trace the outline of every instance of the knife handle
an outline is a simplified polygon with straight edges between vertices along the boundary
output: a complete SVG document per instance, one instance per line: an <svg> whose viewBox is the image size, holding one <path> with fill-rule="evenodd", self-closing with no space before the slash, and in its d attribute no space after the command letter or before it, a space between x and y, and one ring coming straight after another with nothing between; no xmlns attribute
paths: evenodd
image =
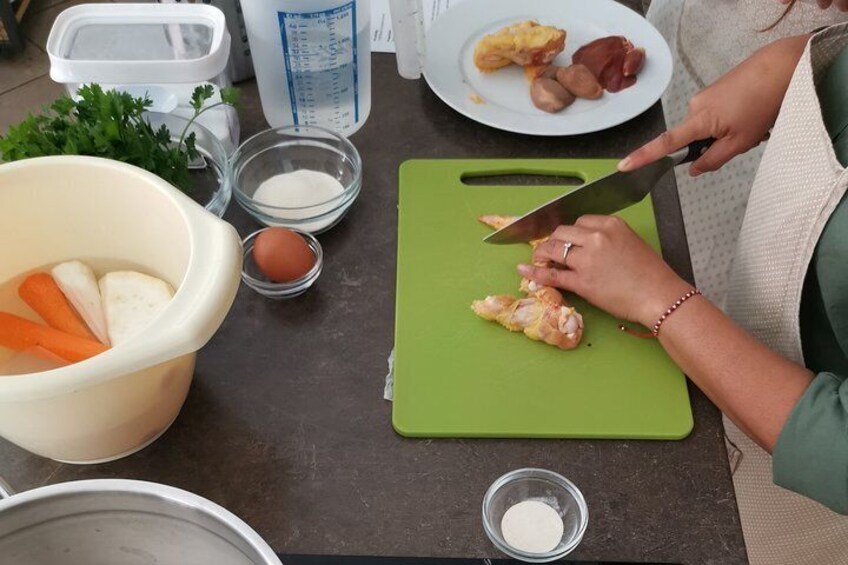
<svg viewBox="0 0 848 565"><path fill-rule="evenodd" d="M678 161L675 159L675 165L683 164L693 162L702 156L716 140L715 138L709 138L695 141L688 145L688 147L682 149L677 153L681 155L684 151L686 152L682 159Z"/></svg>

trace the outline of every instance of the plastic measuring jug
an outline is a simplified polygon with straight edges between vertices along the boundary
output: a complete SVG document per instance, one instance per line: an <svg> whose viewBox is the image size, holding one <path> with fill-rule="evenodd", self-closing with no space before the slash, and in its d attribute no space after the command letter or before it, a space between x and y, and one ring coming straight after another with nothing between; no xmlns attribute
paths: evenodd
<svg viewBox="0 0 848 565"><path fill-rule="evenodd" d="M251 49L264 115L271 126L310 125L325 127L343 135L353 134L367 120L371 107L370 0L249 0L241 3Z"/></svg>

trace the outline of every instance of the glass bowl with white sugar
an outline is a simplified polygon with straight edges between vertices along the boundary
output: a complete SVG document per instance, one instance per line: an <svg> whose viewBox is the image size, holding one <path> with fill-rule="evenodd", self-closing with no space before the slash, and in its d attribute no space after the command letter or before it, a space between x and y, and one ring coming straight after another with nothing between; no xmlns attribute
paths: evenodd
<svg viewBox="0 0 848 565"><path fill-rule="evenodd" d="M233 188L237 202L258 221L268 226L284 227L312 234L321 233L333 227L343 218L361 190L362 178L362 161L355 147L346 139L329 130L314 126L287 126L263 131L249 138L240 145L232 159Z"/></svg>
<svg viewBox="0 0 848 565"><path fill-rule="evenodd" d="M493 483L486 493L483 501L482 514L484 530L492 542L500 551L518 560L531 563L545 563L557 560L572 552L580 543L588 525L588 509L582 493L571 481L556 473L542 469L527 468L513 471L502 476Z"/></svg>

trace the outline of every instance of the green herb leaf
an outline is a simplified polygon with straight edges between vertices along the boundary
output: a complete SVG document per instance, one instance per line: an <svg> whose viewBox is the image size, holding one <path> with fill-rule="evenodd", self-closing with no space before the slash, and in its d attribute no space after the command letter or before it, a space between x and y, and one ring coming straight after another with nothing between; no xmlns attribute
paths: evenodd
<svg viewBox="0 0 848 565"><path fill-rule="evenodd" d="M186 125L182 132L178 143L178 147L182 147L187 141L187 135L189 130L200 115L219 106L225 105L233 107L237 104L239 96L239 89L231 87L226 87L219 90L221 101L204 107L203 104L214 95L215 89L211 84L206 84L195 88L192 95L192 100L191 104L195 111L193 115ZM195 158L194 150L193 146L187 149L191 158Z"/></svg>
<svg viewBox="0 0 848 565"><path fill-rule="evenodd" d="M11 126L6 136L0 136L0 160L11 161L41 156L71 154L103 157L139 166L159 176L185 192L191 192L192 184L188 164L199 155L194 133L188 134L189 127L201 113L219 105L235 105L238 100L238 90L233 88L220 89L221 101L204 107L205 103L214 96L216 90L212 84L199 85L193 92L190 103L195 112L175 144L173 140L176 136L164 126L155 131L143 114L154 104L148 96L136 98L126 92L104 91L97 83L79 87L76 100L66 96L60 98L48 107L43 108L41 115L30 115L17 125Z"/></svg>
<svg viewBox="0 0 848 565"><path fill-rule="evenodd" d="M201 110L205 102L213 96L215 91L214 86L210 84L205 84L195 88L191 97L191 106L197 111Z"/></svg>
<svg viewBox="0 0 848 565"><path fill-rule="evenodd" d="M77 100L64 96L43 110L41 115L28 117L20 123L10 128L6 136L0 136L0 157L6 161L51 155L73 154L108 158L142 167L156 174L185 192L191 191L191 178L188 173L189 151L174 146L171 133L165 127L155 132L142 114L153 104L149 97L136 98L124 92L104 91L97 83L81 87L77 93Z"/></svg>
<svg viewBox="0 0 848 565"><path fill-rule="evenodd" d="M240 96L240 89L233 87L225 87L220 90L220 96L223 103L234 107L238 107Z"/></svg>

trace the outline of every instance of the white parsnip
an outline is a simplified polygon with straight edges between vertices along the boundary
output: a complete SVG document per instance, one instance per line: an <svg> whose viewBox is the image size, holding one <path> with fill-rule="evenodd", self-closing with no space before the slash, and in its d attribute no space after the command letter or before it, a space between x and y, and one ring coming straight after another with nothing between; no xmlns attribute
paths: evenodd
<svg viewBox="0 0 848 565"><path fill-rule="evenodd" d="M104 306L104 310L109 337L113 346L129 341L153 322L169 303L174 294L173 288L166 282L155 277L132 271L117 271L109 273L100 279L99 284Z"/></svg>
<svg viewBox="0 0 848 565"><path fill-rule="evenodd" d="M101 295L94 272L88 265L79 261L68 261L54 267L51 272L53 278L65 296L94 335L105 345L110 345L103 308Z"/></svg>

